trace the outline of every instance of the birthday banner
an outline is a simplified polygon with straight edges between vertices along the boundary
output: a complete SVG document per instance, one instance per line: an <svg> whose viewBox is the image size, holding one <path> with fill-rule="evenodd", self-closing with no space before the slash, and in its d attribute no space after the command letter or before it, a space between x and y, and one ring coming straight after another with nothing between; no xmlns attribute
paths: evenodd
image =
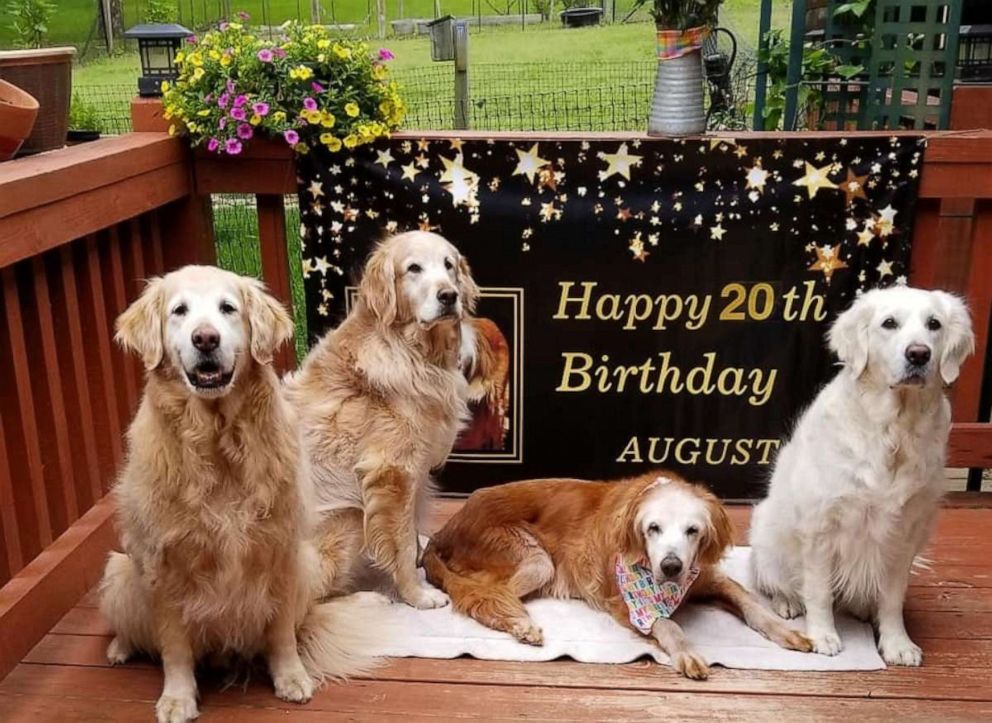
<svg viewBox="0 0 992 723"><path fill-rule="evenodd" d="M389 140L345 154L314 151L299 161L301 229L309 330L315 338L335 326L352 306L362 266L373 244L387 234L418 228L444 234L469 260L481 290L479 332L497 360L472 404L473 416L439 478L444 491L465 492L504 481L551 476L610 478L664 466L706 483L724 498L760 497L781 440L800 411L836 370L823 336L830 323L860 290L907 281L913 213L924 147L921 138L873 136L837 138L588 139Z"/></svg>

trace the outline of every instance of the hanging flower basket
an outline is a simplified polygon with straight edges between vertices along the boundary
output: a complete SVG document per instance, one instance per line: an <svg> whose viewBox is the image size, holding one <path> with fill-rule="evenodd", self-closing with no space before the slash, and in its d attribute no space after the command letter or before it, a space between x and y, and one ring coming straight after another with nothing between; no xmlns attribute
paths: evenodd
<svg viewBox="0 0 992 723"><path fill-rule="evenodd" d="M655 86L649 116L648 131L650 135L677 136L699 134L705 131L706 121L704 106L704 80L701 49L710 31L705 25L681 30L657 28L657 53L658 63Z"/></svg>

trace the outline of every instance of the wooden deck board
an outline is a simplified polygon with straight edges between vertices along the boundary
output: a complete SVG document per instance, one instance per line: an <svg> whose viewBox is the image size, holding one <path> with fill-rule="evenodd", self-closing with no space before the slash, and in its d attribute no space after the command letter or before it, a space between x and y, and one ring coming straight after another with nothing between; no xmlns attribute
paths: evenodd
<svg viewBox="0 0 992 723"><path fill-rule="evenodd" d="M992 556L992 509L952 509L943 511L934 541L926 553L931 568L914 575L907 602L907 626L926 654L923 668L896 668L875 672L804 672L748 671L714 668L710 680L702 683L682 679L666 667L643 661L624 665L589 665L566 660L529 664L493 661L404 659L391 661L371 677L324 687L308 705L301 707L277 701L263 675L244 688L222 690L219 680L201 680L203 721L283 721L289 712L303 720L329 719L380 720L401 717L409 721L470 719L641 720L666 716L681 719L724 718L836 720L840 719L975 720L992 718L992 572L987 562ZM0 685L0 721L52 720L70 721L151 719L152 705L160 692L161 672L154 662L142 659L121 667L110 667L104 656L110 633L97 608L97 596L90 590ZM431 527L441 524L459 503L442 501L438 506ZM746 507L732 510L741 543L750 514Z"/></svg>

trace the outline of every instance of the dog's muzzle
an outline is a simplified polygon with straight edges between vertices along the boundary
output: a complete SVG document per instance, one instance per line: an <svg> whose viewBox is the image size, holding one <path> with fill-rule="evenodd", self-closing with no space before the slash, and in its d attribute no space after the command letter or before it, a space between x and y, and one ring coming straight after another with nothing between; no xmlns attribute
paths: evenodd
<svg viewBox="0 0 992 723"><path fill-rule="evenodd" d="M684 568L683 562L678 557L673 554L669 554L663 558L659 566L661 574L666 580L674 580L680 577Z"/></svg>
<svg viewBox="0 0 992 723"><path fill-rule="evenodd" d="M932 351L930 347L924 344L910 344L905 351L906 367L905 374L899 385L915 386L924 385L930 373L930 364L932 357Z"/></svg>
<svg viewBox="0 0 992 723"><path fill-rule="evenodd" d="M197 349L200 358L192 370L188 369L184 370L191 385L198 390L219 390L227 386L233 378L233 369L225 371L215 357L221 341L220 334L213 326L205 324L196 328L191 335L192 346Z"/></svg>

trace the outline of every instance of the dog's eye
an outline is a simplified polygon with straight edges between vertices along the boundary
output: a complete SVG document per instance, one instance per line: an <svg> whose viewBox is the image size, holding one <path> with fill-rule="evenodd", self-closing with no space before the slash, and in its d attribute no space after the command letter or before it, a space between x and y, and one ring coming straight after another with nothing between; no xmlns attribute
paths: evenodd
<svg viewBox="0 0 992 723"><path fill-rule="evenodd" d="M882 328L889 329L889 330L898 328L898 324L893 317L887 317L881 324Z"/></svg>
<svg viewBox="0 0 992 723"><path fill-rule="evenodd" d="M422 268L420 264L412 263L407 268L407 273L417 274L421 272Z"/></svg>
<svg viewBox="0 0 992 723"><path fill-rule="evenodd" d="M181 316L185 316L188 311L188 308L186 304L179 304L172 311L173 315L183 317Z"/></svg>
<svg viewBox="0 0 992 723"><path fill-rule="evenodd" d="M655 523L650 523L647 529L648 534L654 535L659 534L661 530L659 525Z"/></svg>
<svg viewBox="0 0 992 723"><path fill-rule="evenodd" d="M452 270L454 266L453 265L452 261L450 259L446 258L444 263L446 271L447 270Z"/></svg>
<svg viewBox="0 0 992 723"><path fill-rule="evenodd" d="M686 536L694 536L698 534L699 530L698 526L691 526L686 529Z"/></svg>
<svg viewBox="0 0 992 723"><path fill-rule="evenodd" d="M926 325L928 330L935 331L941 329L942 325L940 321L934 317L930 317L928 320Z"/></svg>
<svg viewBox="0 0 992 723"><path fill-rule="evenodd" d="M235 313L237 310L237 308L229 302L225 301L220 303L219 309L222 314L229 315Z"/></svg>

